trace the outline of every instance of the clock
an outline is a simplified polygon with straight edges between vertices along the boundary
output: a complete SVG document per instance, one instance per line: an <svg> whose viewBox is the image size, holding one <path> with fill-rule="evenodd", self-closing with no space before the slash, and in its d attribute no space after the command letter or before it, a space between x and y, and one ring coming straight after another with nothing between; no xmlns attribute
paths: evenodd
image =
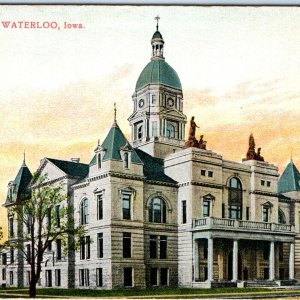
<svg viewBox="0 0 300 300"><path fill-rule="evenodd" d="M138 105L141 109L144 105L144 101L142 98L140 101L139 99Z"/></svg>
<svg viewBox="0 0 300 300"><path fill-rule="evenodd" d="M173 106L174 104L174 100L171 98L170 97L167 101L168 106Z"/></svg>

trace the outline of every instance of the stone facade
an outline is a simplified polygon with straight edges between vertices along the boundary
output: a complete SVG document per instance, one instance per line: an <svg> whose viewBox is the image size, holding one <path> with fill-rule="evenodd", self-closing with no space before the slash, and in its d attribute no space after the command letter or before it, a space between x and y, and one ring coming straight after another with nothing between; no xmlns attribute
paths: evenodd
<svg viewBox="0 0 300 300"><path fill-rule="evenodd" d="M291 162L279 180L278 168L273 164L252 159L239 162L224 160L222 156L209 150L192 147L185 148L185 131L186 117L183 112L183 95L178 75L164 60L163 53L164 41L158 29L152 37L152 58L139 77L133 97L133 114L128 118L132 129L131 143L127 141L115 119L109 132L102 144L96 145L94 156L89 164L82 164L75 160L69 162L46 158L42 160L38 172L48 175L50 182L63 182L74 212L75 225L84 225L85 232L77 252L71 251L58 255L59 245L54 244L45 254L40 286L110 289L128 287L144 288L157 286L188 287L210 287L216 285L236 285L239 281L245 285L291 283L300 279L300 201L299 172ZM29 266L19 250L11 249L2 252L1 283L10 286L26 286L29 282ZM17 238L24 228L10 214L10 207L17 204L21 195L26 200L30 196L24 189L19 193L21 181L26 188L30 181L29 170L24 162L15 180L9 183L5 205L8 210L10 239ZM17 225L18 235L10 234Z"/></svg>

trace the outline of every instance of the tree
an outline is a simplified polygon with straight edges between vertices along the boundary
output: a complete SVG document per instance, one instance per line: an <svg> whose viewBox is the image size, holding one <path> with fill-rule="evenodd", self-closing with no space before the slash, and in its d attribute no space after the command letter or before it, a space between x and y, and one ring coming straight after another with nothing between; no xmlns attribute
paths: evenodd
<svg viewBox="0 0 300 300"><path fill-rule="evenodd" d="M57 182L53 183L47 180L47 175L35 174L31 182L31 198L10 208L10 212L18 222L18 231L17 238L8 240L5 244L5 247L13 247L19 249L30 266L30 274L29 297L36 297L36 286L40 278L45 252L51 242L60 240L65 251L75 250L78 246L80 238L83 234L83 226L74 227L73 209L68 196L62 184Z"/></svg>

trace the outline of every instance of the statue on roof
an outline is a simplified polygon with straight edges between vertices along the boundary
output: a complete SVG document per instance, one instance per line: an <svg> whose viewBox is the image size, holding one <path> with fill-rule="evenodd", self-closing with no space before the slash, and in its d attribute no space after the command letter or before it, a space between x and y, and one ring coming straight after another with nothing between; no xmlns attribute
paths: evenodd
<svg viewBox="0 0 300 300"><path fill-rule="evenodd" d="M245 160L243 161L250 160L264 161L264 157L262 156L261 155L261 148L258 148L258 152L256 154L255 147L255 142L252 132L249 137L249 145L246 157L247 158L242 160Z"/></svg>
<svg viewBox="0 0 300 300"><path fill-rule="evenodd" d="M194 116L191 118L189 132L189 137L185 144L185 148L193 147L201 149L206 150L206 144L207 142L203 140L203 136L205 135L200 135L200 137L199 142L196 138L196 128L200 128L198 127L195 121L195 117Z"/></svg>

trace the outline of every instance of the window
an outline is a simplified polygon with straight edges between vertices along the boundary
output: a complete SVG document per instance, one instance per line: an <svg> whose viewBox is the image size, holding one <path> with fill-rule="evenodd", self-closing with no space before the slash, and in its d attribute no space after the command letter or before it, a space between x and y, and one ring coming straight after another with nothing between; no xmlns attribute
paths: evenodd
<svg viewBox="0 0 300 300"><path fill-rule="evenodd" d="M14 284L14 280L13 271L11 271L9 272L10 278L10 285L13 285Z"/></svg>
<svg viewBox="0 0 300 300"><path fill-rule="evenodd" d="M47 245L47 250L50 251L52 250L52 241L50 240L48 240Z"/></svg>
<svg viewBox="0 0 300 300"><path fill-rule="evenodd" d="M103 193L99 193L101 194L97 194L97 218L98 220L102 220L103 218Z"/></svg>
<svg viewBox="0 0 300 300"><path fill-rule="evenodd" d="M80 240L80 257L81 261L83 259L85 259L85 237L81 237Z"/></svg>
<svg viewBox="0 0 300 300"><path fill-rule="evenodd" d="M79 286L84 286L85 282L84 276L85 278L84 274L84 272L85 274L84 269L79 269Z"/></svg>
<svg viewBox="0 0 300 300"><path fill-rule="evenodd" d="M208 177L212 178L213 176L213 172L212 171L208 171Z"/></svg>
<svg viewBox="0 0 300 300"><path fill-rule="evenodd" d="M103 269L101 268L96 268L96 286L101 287L103 286Z"/></svg>
<svg viewBox="0 0 300 300"><path fill-rule="evenodd" d="M264 186L265 184L265 180L261 180L261 186Z"/></svg>
<svg viewBox="0 0 300 300"><path fill-rule="evenodd" d="M30 285L30 271L27 271L26 274L26 285Z"/></svg>
<svg viewBox="0 0 300 300"><path fill-rule="evenodd" d="M85 269L85 286L89 286L89 269Z"/></svg>
<svg viewBox="0 0 300 300"><path fill-rule="evenodd" d="M149 207L149 222L162 223L166 223L166 207L165 203L162 199L158 198L155 198L151 200Z"/></svg>
<svg viewBox="0 0 300 300"><path fill-rule="evenodd" d="M228 194L228 198L229 196L228 203L229 205L228 210L229 214L229 218L234 219L242 219L242 187L241 183L239 179L235 177L234 177L229 180Z"/></svg>
<svg viewBox="0 0 300 300"><path fill-rule="evenodd" d="M133 273L133 269L129 267L125 268L124 269L124 279L123 277L124 283L124 287L132 287L133 285L133 279L132 277Z"/></svg>
<svg viewBox="0 0 300 300"><path fill-rule="evenodd" d="M267 181L267 187L270 187L271 186L271 182L269 181Z"/></svg>
<svg viewBox="0 0 300 300"><path fill-rule="evenodd" d="M166 259L167 257L167 236L160 236L160 259Z"/></svg>
<svg viewBox="0 0 300 300"><path fill-rule="evenodd" d="M82 200L80 207L80 223L81 225L88 224L89 213L88 212L88 199L86 198Z"/></svg>
<svg viewBox="0 0 300 300"><path fill-rule="evenodd" d="M30 244L27 244L26 247L26 251L27 249L26 254L27 258L27 262L30 263L31 257L31 248Z"/></svg>
<svg viewBox="0 0 300 300"><path fill-rule="evenodd" d="M97 257L99 258L103 258L103 233L98 233L97 236Z"/></svg>
<svg viewBox="0 0 300 300"><path fill-rule="evenodd" d="M168 284L168 269L166 268L161 268L160 271L160 285L163 286L167 286Z"/></svg>
<svg viewBox="0 0 300 300"><path fill-rule="evenodd" d="M171 123L167 123L167 126L166 131L167 137L171 138L175 138L175 128Z"/></svg>
<svg viewBox="0 0 300 300"><path fill-rule="evenodd" d="M157 121L153 121L152 124L152 136L155 137L157 136Z"/></svg>
<svg viewBox="0 0 300 300"><path fill-rule="evenodd" d="M138 139L142 139L143 135L143 126L144 125L140 124L137 129L137 137Z"/></svg>
<svg viewBox="0 0 300 300"><path fill-rule="evenodd" d="M122 192L122 199L123 215L123 219L131 219L131 193L129 192Z"/></svg>
<svg viewBox="0 0 300 300"><path fill-rule="evenodd" d="M86 236L86 258L89 259L90 259L90 236Z"/></svg>
<svg viewBox="0 0 300 300"><path fill-rule="evenodd" d="M12 246L10 249L10 263L14 263L14 249Z"/></svg>
<svg viewBox="0 0 300 300"><path fill-rule="evenodd" d="M209 217L210 215L210 202L209 200L205 200L204 198L203 203L203 217Z"/></svg>
<svg viewBox="0 0 300 300"><path fill-rule="evenodd" d="M81 260L85 259L89 259L90 257L90 236L84 236L86 237L81 237L80 242L80 258Z"/></svg>
<svg viewBox="0 0 300 300"><path fill-rule="evenodd" d="M98 169L101 169L101 155L99 152L97 155L97 165Z"/></svg>
<svg viewBox="0 0 300 300"><path fill-rule="evenodd" d="M129 167L129 156L128 152L125 152L124 155L124 168L128 169Z"/></svg>
<svg viewBox="0 0 300 300"><path fill-rule="evenodd" d="M58 229L60 226L60 205L56 205L55 208L55 225Z"/></svg>
<svg viewBox="0 0 300 300"><path fill-rule="evenodd" d="M286 220L284 212L280 209L278 211L278 223L282 224L286 224Z"/></svg>
<svg viewBox="0 0 300 300"><path fill-rule="evenodd" d="M152 95L152 104L156 104L156 95Z"/></svg>
<svg viewBox="0 0 300 300"><path fill-rule="evenodd" d="M130 258L131 256L131 233L123 233L123 257L126 258Z"/></svg>
<svg viewBox="0 0 300 300"><path fill-rule="evenodd" d="M158 269L156 268L151 268L150 273L150 282L151 286L157 286L158 284L158 279L157 281L158 277L157 279L158 275L157 277L158 273Z"/></svg>
<svg viewBox="0 0 300 300"><path fill-rule="evenodd" d="M201 170L200 172L201 176L206 176L206 170Z"/></svg>
<svg viewBox="0 0 300 300"><path fill-rule="evenodd" d="M150 258L157 258L157 236L153 235L150 235Z"/></svg>
<svg viewBox="0 0 300 300"><path fill-rule="evenodd" d="M61 286L61 271L60 269L56 269L55 272L55 286Z"/></svg>
<svg viewBox="0 0 300 300"><path fill-rule="evenodd" d="M48 208L47 211L47 223L48 229L51 229L51 216L52 218L51 208Z"/></svg>
<svg viewBox="0 0 300 300"><path fill-rule="evenodd" d="M246 220L249 220L250 218L250 207L246 207Z"/></svg>
<svg viewBox="0 0 300 300"><path fill-rule="evenodd" d="M10 217L9 220L9 237L14 237L14 222L13 217Z"/></svg>
<svg viewBox="0 0 300 300"><path fill-rule="evenodd" d="M187 220L187 213L186 200L183 200L182 203L182 223L185 224L186 224Z"/></svg>
<svg viewBox="0 0 300 300"><path fill-rule="evenodd" d="M52 287L52 271L50 270L46 270L46 287Z"/></svg>
<svg viewBox="0 0 300 300"><path fill-rule="evenodd" d="M7 255L8 254L4 253L2 255L2 265L6 265L7 263Z"/></svg>
<svg viewBox="0 0 300 300"><path fill-rule="evenodd" d="M13 188L14 187L10 186L8 191L9 193L9 199L11 203L13 200Z"/></svg>
<svg viewBox="0 0 300 300"><path fill-rule="evenodd" d="M26 220L26 229L28 234L30 234L30 232L32 221L32 217L29 215L27 215Z"/></svg>
<svg viewBox="0 0 300 300"><path fill-rule="evenodd" d="M5 268L3 269L2 270L2 280L5 281L6 279L6 272Z"/></svg>
<svg viewBox="0 0 300 300"><path fill-rule="evenodd" d="M265 222L269 222L269 207L265 206L263 206L262 211L262 221Z"/></svg>
<svg viewBox="0 0 300 300"><path fill-rule="evenodd" d="M61 260L62 258L62 246L61 239L57 239L56 242L56 256L57 260Z"/></svg>

